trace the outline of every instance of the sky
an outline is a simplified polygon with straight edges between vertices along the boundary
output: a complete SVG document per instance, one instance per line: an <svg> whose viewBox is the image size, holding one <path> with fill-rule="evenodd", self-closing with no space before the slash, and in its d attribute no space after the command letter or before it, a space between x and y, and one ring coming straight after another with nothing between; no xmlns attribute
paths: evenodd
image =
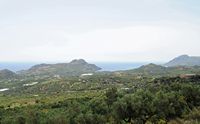
<svg viewBox="0 0 200 124"><path fill-rule="evenodd" d="M187 54L193 56L200 56L200 52L199 48L200 44L200 0L72 0L0 0L0 62L61 62L70 61L76 58L82 58L91 62L164 62L183 54Z"/></svg>

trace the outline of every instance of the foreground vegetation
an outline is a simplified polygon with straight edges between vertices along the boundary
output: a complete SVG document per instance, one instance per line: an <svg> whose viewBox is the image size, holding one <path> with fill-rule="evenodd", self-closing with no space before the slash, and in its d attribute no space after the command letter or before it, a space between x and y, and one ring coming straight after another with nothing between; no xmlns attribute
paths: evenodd
<svg viewBox="0 0 200 124"><path fill-rule="evenodd" d="M183 123L189 124L193 123L200 124L200 76L194 76L189 78L171 77L163 77L154 79L145 77L139 79L128 76L121 76L101 75L82 79L76 78L70 79L61 79L48 82L48 80L43 80L44 83L29 87L22 88L19 90L9 91L1 94L0 99L1 100L0 107L0 120L1 124L9 124L13 123L20 124L102 124L106 123L113 124L134 123L138 124L151 123L156 123L161 124L170 123L174 124ZM38 89L43 86L46 92ZM69 82L66 88L63 82ZM67 89L65 90L57 90L62 87ZM75 88L74 84L83 88ZM78 84L77 81L83 82ZM46 85L48 83L52 83L50 84ZM61 92L54 92L59 91Z"/></svg>

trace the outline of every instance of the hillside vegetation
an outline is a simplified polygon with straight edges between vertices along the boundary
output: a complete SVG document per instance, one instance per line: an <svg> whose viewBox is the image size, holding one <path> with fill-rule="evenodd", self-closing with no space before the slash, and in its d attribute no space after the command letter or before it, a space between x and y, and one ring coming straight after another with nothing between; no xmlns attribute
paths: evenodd
<svg viewBox="0 0 200 124"><path fill-rule="evenodd" d="M200 76L195 76L190 78L171 77L167 77L152 79L143 79L141 83L136 83L134 79L124 80L123 77L110 79L113 83L104 84L104 82L95 83L95 81L80 85L77 87L83 87L88 84L99 85L99 88L92 90L90 86L86 86L83 90L73 89L73 92L60 91L55 87L55 91L51 91L51 88L45 87L48 93L40 92L29 87L25 90L25 94L20 91L18 95L7 92L0 96L1 101L3 101L0 105L0 117L2 124L9 123L24 124L22 123L35 124L39 123L66 124L78 124L76 123L85 124L92 124L115 123L136 123L134 124L142 123L177 123L181 122L196 123L200 122L199 118L200 94ZM98 77L92 77L98 81ZM28 89L31 92L27 92ZM60 85L59 82L56 83Z"/></svg>
<svg viewBox="0 0 200 124"><path fill-rule="evenodd" d="M100 68L92 64L89 64L83 60L73 60L72 62L63 64L43 64L34 66L28 70L16 74L8 70L1 71L0 75L3 75L0 80L0 124L167 124L165 123L174 124L196 124L200 123L200 66L187 66L165 67L160 65L152 64L145 65L138 68L124 71L106 72L98 71Z"/></svg>

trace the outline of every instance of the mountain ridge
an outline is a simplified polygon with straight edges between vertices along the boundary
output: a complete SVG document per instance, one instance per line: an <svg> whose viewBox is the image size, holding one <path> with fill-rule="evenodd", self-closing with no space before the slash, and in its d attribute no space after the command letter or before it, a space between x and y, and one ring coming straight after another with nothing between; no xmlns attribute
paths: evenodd
<svg viewBox="0 0 200 124"><path fill-rule="evenodd" d="M164 64L164 66L170 67L177 66L197 66L195 65L200 66L200 57L198 56L191 56L184 54L186 55L183 55L176 57L170 61Z"/></svg>
<svg viewBox="0 0 200 124"><path fill-rule="evenodd" d="M87 63L84 59L75 59L68 63L64 63L48 64L41 64L35 65L28 69L29 70L24 70L17 73L24 75L52 75L69 76L78 76L83 73L88 73L95 72L101 69L101 68L95 65L96 64L91 64Z"/></svg>

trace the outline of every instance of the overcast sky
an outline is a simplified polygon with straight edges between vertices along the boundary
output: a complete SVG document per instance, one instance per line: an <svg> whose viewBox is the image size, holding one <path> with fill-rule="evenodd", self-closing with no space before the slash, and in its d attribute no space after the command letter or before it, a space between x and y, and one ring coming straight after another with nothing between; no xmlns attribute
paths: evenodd
<svg viewBox="0 0 200 124"><path fill-rule="evenodd" d="M53 62L60 62L69 61L75 58L82 58L91 61L122 61L142 62L167 61L178 55L187 54L194 56L200 56L200 0L0 0L0 62L42 62L46 61Z"/></svg>

